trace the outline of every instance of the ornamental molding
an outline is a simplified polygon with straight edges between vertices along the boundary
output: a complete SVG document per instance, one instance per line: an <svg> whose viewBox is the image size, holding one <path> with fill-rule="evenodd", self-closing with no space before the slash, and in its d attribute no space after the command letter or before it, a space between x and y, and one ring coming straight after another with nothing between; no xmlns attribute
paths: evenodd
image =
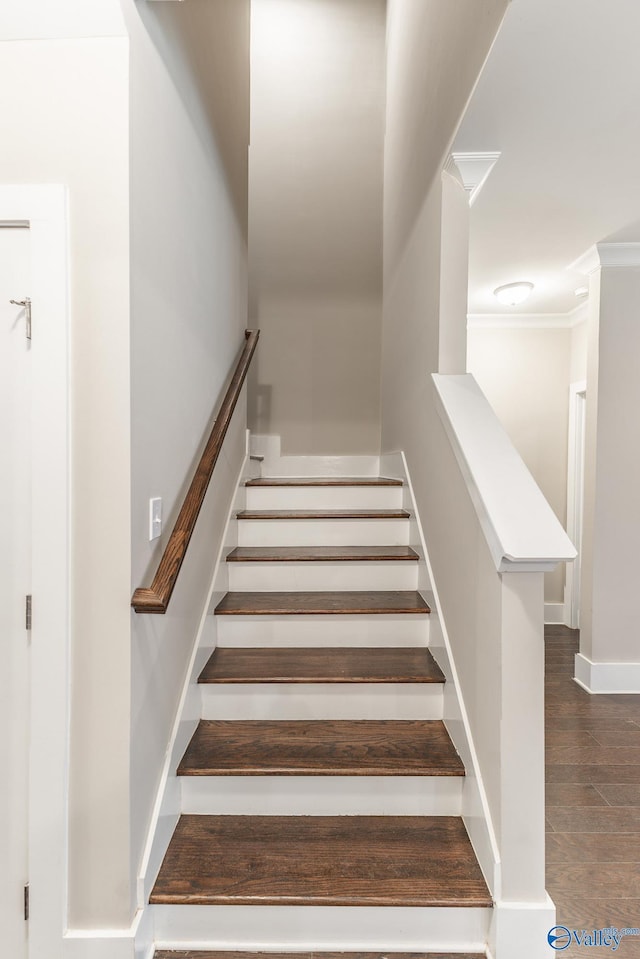
<svg viewBox="0 0 640 959"><path fill-rule="evenodd" d="M473 205L493 168L501 155L501 152L452 152L448 158L445 167L445 171L458 176L468 194L469 206Z"/></svg>
<svg viewBox="0 0 640 959"><path fill-rule="evenodd" d="M594 245L568 267L569 271L589 276L601 269L629 269L640 268L640 242L603 242Z"/></svg>
<svg viewBox="0 0 640 959"><path fill-rule="evenodd" d="M558 313L536 314L531 313L473 314L467 314L467 329L573 329L581 323L586 321L588 316L588 306L586 302L566 313Z"/></svg>

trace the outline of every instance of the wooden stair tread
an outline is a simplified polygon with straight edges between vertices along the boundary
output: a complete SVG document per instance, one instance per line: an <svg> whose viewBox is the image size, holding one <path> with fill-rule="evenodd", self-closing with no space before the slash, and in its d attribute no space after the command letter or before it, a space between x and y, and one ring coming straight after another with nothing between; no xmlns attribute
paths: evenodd
<svg viewBox="0 0 640 959"><path fill-rule="evenodd" d="M236 516L238 520L295 520L324 519L333 520L356 519L405 519L410 517L409 511L402 509L350 509L332 510L328 509L314 510L299 509L289 510L246 510L237 511Z"/></svg>
<svg viewBox="0 0 640 959"><path fill-rule="evenodd" d="M236 547L226 557L226 562L304 562L381 561L419 561L419 555L410 546L320 546L292 547L264 546L262 547Z"/></svg>
<svg viewBox="0 0 640 959"><path fill-rule="evenodd" d="M244 483L246 487L399 487L403 486L402 480L383 477L261 477L248 480Z"/></svg>
<svg viewBox="0 0 640 959"><path fill-rule="evenodd" d="M199 678L198 683L444 683L444 676L428 649L416 647L345 647L229 648L219 647L212 653Z"/></svg>
<svg viewBox="0 0 640 959"><path fill-rule="evenodd" d="M228 592L214 610L217 615L295 615L318 614L425 614L431 611L419 591L309 591L287 592L272 591L254 592Z"/></svg>
<svg viewBox="0 0 640 959"><path fill-rule="evenodd" d="M239 905L326 905L448 907L489 907L493 904L460 817L362 816L225 816L183 815L178 822L150 898L151 904Z"/></svg>
<svg viewBox="0 0 640 959"><path fill-rule="evenodd" d="M153 959L486 959L485 954L456 953L399 953L387 951L381 952L324 952L326 951L300 953L264 952L203 951L160 950L154 953Z"/></svg>
<svg viewBox="0 0 640 959"><path fill-rule="evenodd" d="M342 720L205 721L200 722L178 768L178 776L268 775L401 776L464 776L464 768L442 721Z"/></svg>

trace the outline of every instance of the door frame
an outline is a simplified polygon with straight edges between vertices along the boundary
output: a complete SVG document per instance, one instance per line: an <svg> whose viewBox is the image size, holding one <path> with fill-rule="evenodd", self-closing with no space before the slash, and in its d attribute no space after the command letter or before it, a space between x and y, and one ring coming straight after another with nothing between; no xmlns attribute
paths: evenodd
<svg viewBox="0 0 640 959"><path fill-rule="evenodd" d="M29 956L61 959L67 911L67 833L69 704L69 625L70 469L67 191L64 185L0 185L0 222L23 222L30 227L31 296L33 313L32 366L32 575L33 619L31 635L31 684L29 782L29 881L30 887Z"/></svg>
<svg viewBox="0 0 640 959"><path fill-rule="evenodd" d="M569 385L569 421L568 444L567 495L567 533L579 552L575 562L566 564L566 574L564 604L565 608L565 623L572 628L579 628L580 598L580 580L584 494L584 460L586 395L587 381L578 381Z"/></svg>

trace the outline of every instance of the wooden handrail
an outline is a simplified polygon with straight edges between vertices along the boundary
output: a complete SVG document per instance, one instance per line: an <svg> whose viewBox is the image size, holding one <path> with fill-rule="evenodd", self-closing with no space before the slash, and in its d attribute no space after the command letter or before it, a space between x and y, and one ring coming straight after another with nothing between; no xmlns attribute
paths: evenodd
<svg viewBox="0 0 640 959"><path fill-rule="evenodd" d="M259 337L259 330L245 330L246 341L231 381L179 513L174 527L161 559L150 588L136 588L132 598L131 605L137 613L162 614L166 611L217 461Z"/></svg>

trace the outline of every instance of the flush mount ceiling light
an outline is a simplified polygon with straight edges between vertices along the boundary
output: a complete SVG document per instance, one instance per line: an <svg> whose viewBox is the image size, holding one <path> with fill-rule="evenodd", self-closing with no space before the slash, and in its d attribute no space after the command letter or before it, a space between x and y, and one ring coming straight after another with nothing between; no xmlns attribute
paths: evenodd
<svg viewBox="0 0 640 959"><path fill-rule="evenodd" d="M579 298L587 297L589 293L588 287L583 286L575 289L574 292L575 296Z"/></svg>
<svg viewBox="0 0 640 959"><path fill-rule="evenodd" d="M519 281L500 286L494 290L494 294L500 303L507 306L515 306L525 301L528 297L534 288L533 283L526 281Z"/></svg>

